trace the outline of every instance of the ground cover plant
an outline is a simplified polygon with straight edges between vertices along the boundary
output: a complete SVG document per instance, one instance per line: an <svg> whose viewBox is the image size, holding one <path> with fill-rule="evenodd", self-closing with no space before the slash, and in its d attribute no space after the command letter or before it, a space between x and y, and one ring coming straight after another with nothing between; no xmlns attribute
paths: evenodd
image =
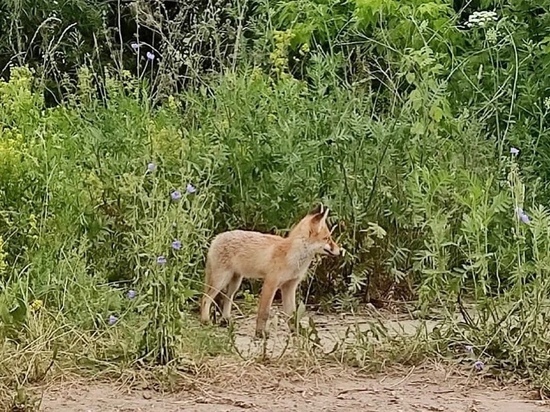
<svg viewBox="0 0 550 412"><path fill-rule="evenodd" d="M6 406L30 405L23 388L62 371L89 375L158 367L199 369L207 357L235 355L233 331L197 324L197 304L201 295L205 253L211 238L220 231L241 228L283 233L317 202L331 207L335 240L348 251L343 258L316 264L300 292L303 299L329 312L355 311L360 304L413 301L415 317L426 318L436 311L441 322L435 329L397 338L374 326L353 332L352 342L339 342L340 361L363 367L382 365L381 358L407 363L433 357L455 361L465 355L471 368L501 376L526 378L545 392L550 386L547 324L550 262L548 135L548 2L497 1L459 2L413 0L393 1L290 0L222 2L194 1L181 5L161 2L17 1L0 4L0 63L3 79L0 85L0 388ZM239 293L245 302L253 301L261 285L248 282ZM304 334L311 350L316 334L314 318Z"/></svg>

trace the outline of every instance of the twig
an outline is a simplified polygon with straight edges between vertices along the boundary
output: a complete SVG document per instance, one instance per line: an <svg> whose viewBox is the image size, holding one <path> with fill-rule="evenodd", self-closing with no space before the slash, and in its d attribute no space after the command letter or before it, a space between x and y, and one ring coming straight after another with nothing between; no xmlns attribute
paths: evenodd
<svg viewBox="0 0 550 412"><path fill-rule="evenodd" d="M396 383L390 386L386 387L384 387L384 389L389 390L393 389L398 386L410 377L412 373L415 369L415 366L412 366L408 374L402 379Z"/></svg>
<svg viewBox="0 0 550 412"><path fill-rule="evenodd" d="M339 397L345 394L355 392L379 392L375 389L371 388L350 388L352 389L348 389L340 391L337 395L337 397Z"/></svg>

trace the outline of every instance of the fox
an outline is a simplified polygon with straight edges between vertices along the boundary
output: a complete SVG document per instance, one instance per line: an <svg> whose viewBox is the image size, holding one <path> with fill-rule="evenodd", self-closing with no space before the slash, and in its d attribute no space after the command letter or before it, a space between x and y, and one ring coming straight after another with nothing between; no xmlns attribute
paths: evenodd
<svg viewBox="0 0 550 412"><path fill-rule="evenodd" d="M287 237L246 230L234 230L221 233L214 237L208 250L205 265L205 282L204 293L200 306L200 321L205 324L209 323L211 304L219 293L223 291L222 320L229 322L234 295L238 290L244 278L263 280L256 321L255 338L269 337L265 329L274 297L277 290L281 289L283 312L291 318L296 310L296 291L301 281L305 278L308 268L317 255L336 257L341 254L341 249L332 238L332 233L327 224L329 209L321 205L319 210L308 213L291 230Z"/></svg>

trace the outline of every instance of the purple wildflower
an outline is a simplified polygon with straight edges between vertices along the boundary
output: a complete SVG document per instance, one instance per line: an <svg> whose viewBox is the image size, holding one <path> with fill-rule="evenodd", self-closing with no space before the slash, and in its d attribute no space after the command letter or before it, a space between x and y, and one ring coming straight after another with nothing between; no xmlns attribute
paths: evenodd
<svg viewBox="0 0 550 412"><path fill-rule="evenodd" d="M176 190L171 193L171 197L173 201L177 201L181 199L182 196L180 191Z"/></svg>
<svg viewBox="0 0 550 412"><path fill-rule="evenodd" d="M154 53L149 51L149 52L146 53L146 56L148 60L152 61L156 58L155 57Z"/></svg>
<svg viewBox="0 0 550 412"><path fill-rule="evenodd" d="M530 219L528 215L524 212L522 208L517 207L516 210L516 214L517 216L523 223L528 224L530 223Z"/></svg>
<svg viewBox="0 0 550 412"><path fill-rule="evenodd" d="M515 156L519 154L519 149L515 148L516 147L511 147L510 149L510 153Z"/></svg>
<svg viewBox="0 0 550 412"><path fill-rule="evenodd" d="M180 241L176 239L176 240L173 241L171 245L174 250L180 250L182 245Z"/></svg>
<svg viewBox="0 0 550 412"><path fill-rule="evenodd" d="M110 315L108 319L108 324L112 326L113 325L118 321L118 318L116 316L112 315Z"/></svg>
<svg viewBox="0 0 550 412"><path fill-rule="evenodd" d="M190 183L189 183L186 188L186 192L189 194L192 194L196 192L196 188Z"/></svg>
<svg viewBox="0 0 550 412"><path fill-rule="evenodd" d="M167 261L165 257L164 256L161 256L157 257L157 264L162 265L166 264Z"/></svg>
<svg viewBox="0 0 550 412"><path fill-rule="evenodd" d="M521 219L523 223L528 224L530 223L530 219L528 215L524 213L520 216L520 220Z"/></svg>
<svg viewBox="0 0 550 412"><path fill-rule="evenodd" d="M478 360L473 364L475 365L473 365L476 370L479 371L483 370L484 366L484 363L482 361Z"/></svg>
<svg viewBox="0 0 550 412"><path fill-rule="evenodd" d="M147 164L147 170L150 172L154 172L156 170L157 166L155 163L151 162Z"/></svg>
<svg viewBox="0 0 550 412"><path fill-rule="evenodd" d="M137 51L139 49L140 45L137 43L132 43L131 46L134 51Z"/></svg>
<svg viewBox="0 0 550 412"><path fill-rule="evenodd" d="M135 290L129 290L127 293L128 300L129 299L133 299L135 298L137 294Z"/></svg>

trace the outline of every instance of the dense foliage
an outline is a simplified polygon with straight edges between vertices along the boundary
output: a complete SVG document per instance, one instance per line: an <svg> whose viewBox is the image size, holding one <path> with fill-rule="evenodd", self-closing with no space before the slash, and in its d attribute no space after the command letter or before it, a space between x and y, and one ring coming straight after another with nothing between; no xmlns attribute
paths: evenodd
<svg viewBox="0 0 550 412"><path fill-rule="evenodd" d="M181 355L182 339L201 291L205 249L217 231L240 227L281 233L319 201L332 207L336 238L349 253L344 259L324 261L314 268L316 278L303 288L309 299L337 309L374 298L415 297L423 311L434 305L454 310L459 298L475 301L480 315L465 328L450 324L452 338L468 341L499 365L522 371L548 385L547 298L550 291L550 213L543 205L548 202L550 81L546 75L550 61L550 2L407 0L294 0L219 2L206 1L174 2L33 1L11 0L0 5L0 66L5 80L0 85L0 332L5 351L25 345L37 331L51 333L50 349L66 340L53 332L54 324L101 340L98 358L142 356L164 362ZM126 336L110 346L112 334Z"/></svg>

